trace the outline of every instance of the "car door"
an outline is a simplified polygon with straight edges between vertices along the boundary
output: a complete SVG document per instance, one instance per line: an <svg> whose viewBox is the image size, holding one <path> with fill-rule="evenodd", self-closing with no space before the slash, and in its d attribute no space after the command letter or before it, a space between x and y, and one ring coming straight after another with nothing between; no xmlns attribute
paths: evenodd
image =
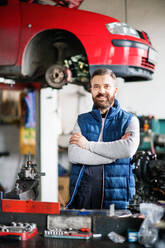
<svg viewBox="0 0 165 248"><path fill-rule="evenodd" d="M19 47L19 43L20 23L20 4L19 0L0 0L0 65L14 65L16 62Z"/></svg>

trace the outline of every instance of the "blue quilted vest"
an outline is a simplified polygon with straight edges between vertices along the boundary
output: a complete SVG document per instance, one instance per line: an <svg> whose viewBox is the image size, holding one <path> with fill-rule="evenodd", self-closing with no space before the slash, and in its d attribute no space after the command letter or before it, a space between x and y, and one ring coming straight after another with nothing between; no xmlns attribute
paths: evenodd
<svg viewBox="0 0 165 248"><path fill-rule="evenodd" d="M104 183L103 181L104 189L104 194L103 209L109 209L110 204L115 204L115 209L123 209L127 208L129 201L135 193L135 184L134 177L132 171L133 167L130 163L130 158L123 159L119 159L114 162L110 164L104 165ZM102 140L105 142L119 140L124 134L127 128L132 117L132 114L125 111L121 109L117 100L115 100L113 107L111 107L107 115L104 123L103 134ZM94 108L92 111L78 116L78 123L80 127L82 134L86 137L88 141L98 141L102 123L100 111ZM76 194L85 170L86 165L74 164L72 167L70 179L70 194L71 198L66 207L70 208Z"/></svg>

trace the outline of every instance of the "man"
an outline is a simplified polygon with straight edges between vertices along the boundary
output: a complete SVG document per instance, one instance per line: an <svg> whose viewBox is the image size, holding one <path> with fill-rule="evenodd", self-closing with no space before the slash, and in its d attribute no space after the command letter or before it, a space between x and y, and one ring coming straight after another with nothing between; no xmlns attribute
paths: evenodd
<svg viewBox="0 0 165 248"><path fill-rule="evenodd" d="M87 209L108 209L111 204L115 204L115 209L123 209L127 208L129 201L135 193L135 183L130 162L131 157L135 154L139 144L139 123L137 117L121 109L119 104L115 97L117 93L118 89L115 85L116 78L112 71L106 68L105 68L95 70L91 78L91 91L94 104L92 111L78 116L77 124L75 126L73 134L70 140L68 155L69 155L69 160L73 163L70 180L70 200L67 205L66 208Z"/></svg>

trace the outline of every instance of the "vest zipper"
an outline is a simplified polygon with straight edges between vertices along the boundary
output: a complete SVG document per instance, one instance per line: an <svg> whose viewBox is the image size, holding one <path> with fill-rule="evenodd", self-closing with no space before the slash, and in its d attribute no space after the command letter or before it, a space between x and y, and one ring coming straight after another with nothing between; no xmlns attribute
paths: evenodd
<svg viewBox="0 0 165 248"><path fill-rule="evenodd" d="M102 141L103 139L103 131L106 118L109 111L106 113L105 119L104 117L103 119L101 115L101 129L98 141ZM102 165L102 172L103 170L102 177L102 193L101 206L101 210L103 208L104 196L104 165ZM101 134L101 138L100 136Z"/></svg>
<svg viewBox="0 0 165 248"><path fill-rule="evenodd" d="M71 204L73 201L74 196L75 198L76 189L77 191L77 186L81 177L82 177L82 174L84 170L85 166L83 165L79 173L79 175L76 182L72 195L70 198L70 200L65 207L68 208Z"/></svg>
<svg viewBox="0 0 165 248"><path fill-rule="evenodd" d="M104 194L104 165L102 165L103 174L102 175L102 195L101 206L101 210L103 208Z"/></svg>

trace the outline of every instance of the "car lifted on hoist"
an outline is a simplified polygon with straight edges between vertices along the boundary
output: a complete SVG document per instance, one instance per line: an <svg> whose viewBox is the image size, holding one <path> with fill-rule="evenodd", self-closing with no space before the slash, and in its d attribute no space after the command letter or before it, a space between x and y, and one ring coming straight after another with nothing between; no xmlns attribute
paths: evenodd
<svg viewBox="0 0 165 248"><path fill-rule="evenodd" d="M23 83L41 82L41 86L50 86L58 89L68 82L83 85L87 90L89 86L90 75L96 68L107 67L113 70L117 77L122 77L126 81L151 80L155 69L156 56L156 52L152 45L147 33L138 31L114 18L107 16L87 11L80 10L76 8L69 8L68 4L69 0L53 1L58 3L53 6L40 4L35 1L27 0L0 0L0 14L1 18L0 25L0 80L12 80Z"/></svg>

